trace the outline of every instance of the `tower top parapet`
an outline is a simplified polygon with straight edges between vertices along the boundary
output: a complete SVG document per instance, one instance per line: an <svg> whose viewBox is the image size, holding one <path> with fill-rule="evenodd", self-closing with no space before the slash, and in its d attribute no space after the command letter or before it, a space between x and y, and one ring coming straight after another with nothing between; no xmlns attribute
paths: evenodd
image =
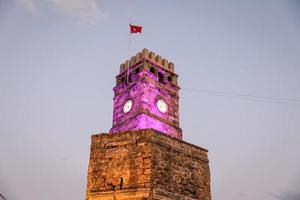
<svg viewBox="0 0 300 200"><path fill-rule="evenodd" d="M120 73L124 72L126 69L136 64L142 60L147 60L158 65L163 68L169 71L174 72L174 64L173 62L169 62L167 59L163 58L159 55L157 55L153 52L148 50L149 49L144 48L143 50L139 52L134 56L133 56L120 65Z"/></svg>

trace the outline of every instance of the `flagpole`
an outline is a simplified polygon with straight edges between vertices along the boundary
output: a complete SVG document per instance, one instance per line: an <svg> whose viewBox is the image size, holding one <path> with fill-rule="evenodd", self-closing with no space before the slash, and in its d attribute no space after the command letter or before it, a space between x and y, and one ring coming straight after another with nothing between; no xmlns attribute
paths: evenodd
<svg viewBox="0 0 300 200"><path fill-rule="evenodd" d="M131 41L131 37L132 39L131 34L131 29L129 32L128 45L127 54L128 54L127 56L129 59L130 55ZM127 71L126 75L126 79L127 85L129 81L128 82L129 76L129 66L130 68L129 64L130 64L128 61ZM128 25L131 26L131 24Z"/></svg>
<svg viewBox="0 0 300 200"><path fill-rule="evenodd" d="M128 49L128 58L130 55L129 56L132 40L132 36L131 38L132 33L142 33L142 26L132 25L131 23L129 24L130 30L129 34ZM130 72L129 68L130 66L129 67L130 63L129 64L130 60L130 57L129 60L127 70L127 85L129 82L129 72L130 74L129 70Z"/></svg>
<svg viewBox="0 0 300 200"><path fill-rule="evenodd" d="M131 33L129 33L129 37L128 46L128 51L130 51L131 47L132 40Z"/></svg>

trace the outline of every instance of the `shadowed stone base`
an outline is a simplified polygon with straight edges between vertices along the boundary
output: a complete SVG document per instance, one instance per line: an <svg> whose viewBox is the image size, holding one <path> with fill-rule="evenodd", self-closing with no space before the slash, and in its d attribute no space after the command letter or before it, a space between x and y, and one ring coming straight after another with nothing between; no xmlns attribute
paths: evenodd
<svg viewBox="0 0 300 200"><path fill-rule="evenodd" d="M89 200L134 200L149 199L150 195L150 190L146 188L145 189L139 188L141 189L128 189L112 191L108 191L96 192L91 194Z"/></svg>
<svg viewBox="0 0 300 200"><path fill-rule="evenodd" d="M152 129L142 129L144 130L122 132L111 134L106 133L93 135L92 140L89 166L88 173L88 180L86 196L86 200L171 200L211 200L210 183L210 173L206 149L187 143L181 140L172 138L156 131Z"/></svg>

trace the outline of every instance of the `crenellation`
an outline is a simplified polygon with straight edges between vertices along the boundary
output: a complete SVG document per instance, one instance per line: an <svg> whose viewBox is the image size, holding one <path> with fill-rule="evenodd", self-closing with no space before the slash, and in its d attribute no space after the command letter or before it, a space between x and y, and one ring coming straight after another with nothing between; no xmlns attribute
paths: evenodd
<svg viewBox="0 0 300 200"><path fill-rule="evenodd" d="M134 56L131 57L131 59L127 60L123 63L120 65L123 67L120 67L120 73L124 72L127 68L132 66L144 59L147 60L148 60L152 63L156 64L164 69L169 71L174 72L174 63L168 61L167 59L163 58L159 55L157 55L153 52L148 50L149 49L144 48L141 52L139 52ZM122 65L124 64L125 66Z"/></svg>
<svg viewBox="0 0 300 200"><path fill-rule="evenodd" d="M142 53L140 52L139 51L136 55L136 62L140 62L142 58Z"/></svg>
<svg viewBox="0 0 300 200"><path fill-rule="evenodd" d="M166 59L162 59L162 66L165 68L167 68L168 64L168 60Z"/></svg>
<svg viewBox="0 0 300 200"><path fill-rule="evenodd" d="M124 71L126 67L124 63L123 62L120 66L120 72Z"/></svg>
<svg viewBox="0 0 300 200"><path fill-rule="evenodd" d="M131 66L135 64L136 62L136 56L132 56L130 60L129 66Z"/></svg>
<svg viewBox="0 0 300 200"><path fill-rule="evenodd" d="M168 70L173 71L174 71L174 63L170 62L168 64Z"/></svg>
<svg viewBox="0 0 300 200"><path fill-rule="evenodd" d="M142 58L148 58L149 52L149 50L145 48L142 50Z"/></svg>
<svg viewBox="0 0 300 200"><path fill-rule="evenodd" d="M161 56L157 55L156 54L155 61L156 63L160 65L162 65L161 63L162 59Z"/></svg>
<svg viewBox="0 0 300 200"><path fill-rule="evenodd" d="M155 53L151 51L149 54L149 59L154 62L155 62Z"/></svg>
<svg viewBox="0 0 300 200"><path fill-rule="evenodd" d="M127 69L128 68L130 63L129 62L131 61L127 60L125 62L125 69Z"/></svg>

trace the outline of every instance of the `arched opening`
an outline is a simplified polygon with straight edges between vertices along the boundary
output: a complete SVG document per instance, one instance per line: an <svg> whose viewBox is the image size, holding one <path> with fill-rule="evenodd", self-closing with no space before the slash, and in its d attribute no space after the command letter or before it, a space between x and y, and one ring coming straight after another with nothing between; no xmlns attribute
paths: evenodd
<svg viewBox="0 0 300 200"><path fill-rule="evenodd" d="M150 72L154 74L155 74L155 68L154 67L150 67Z"/></svg>
<svg viewBox="0 0 300 200"><path fill-rule="evenodd" d="M136 74L140 72L140 68L136 68L135 71Z"/></svg>

